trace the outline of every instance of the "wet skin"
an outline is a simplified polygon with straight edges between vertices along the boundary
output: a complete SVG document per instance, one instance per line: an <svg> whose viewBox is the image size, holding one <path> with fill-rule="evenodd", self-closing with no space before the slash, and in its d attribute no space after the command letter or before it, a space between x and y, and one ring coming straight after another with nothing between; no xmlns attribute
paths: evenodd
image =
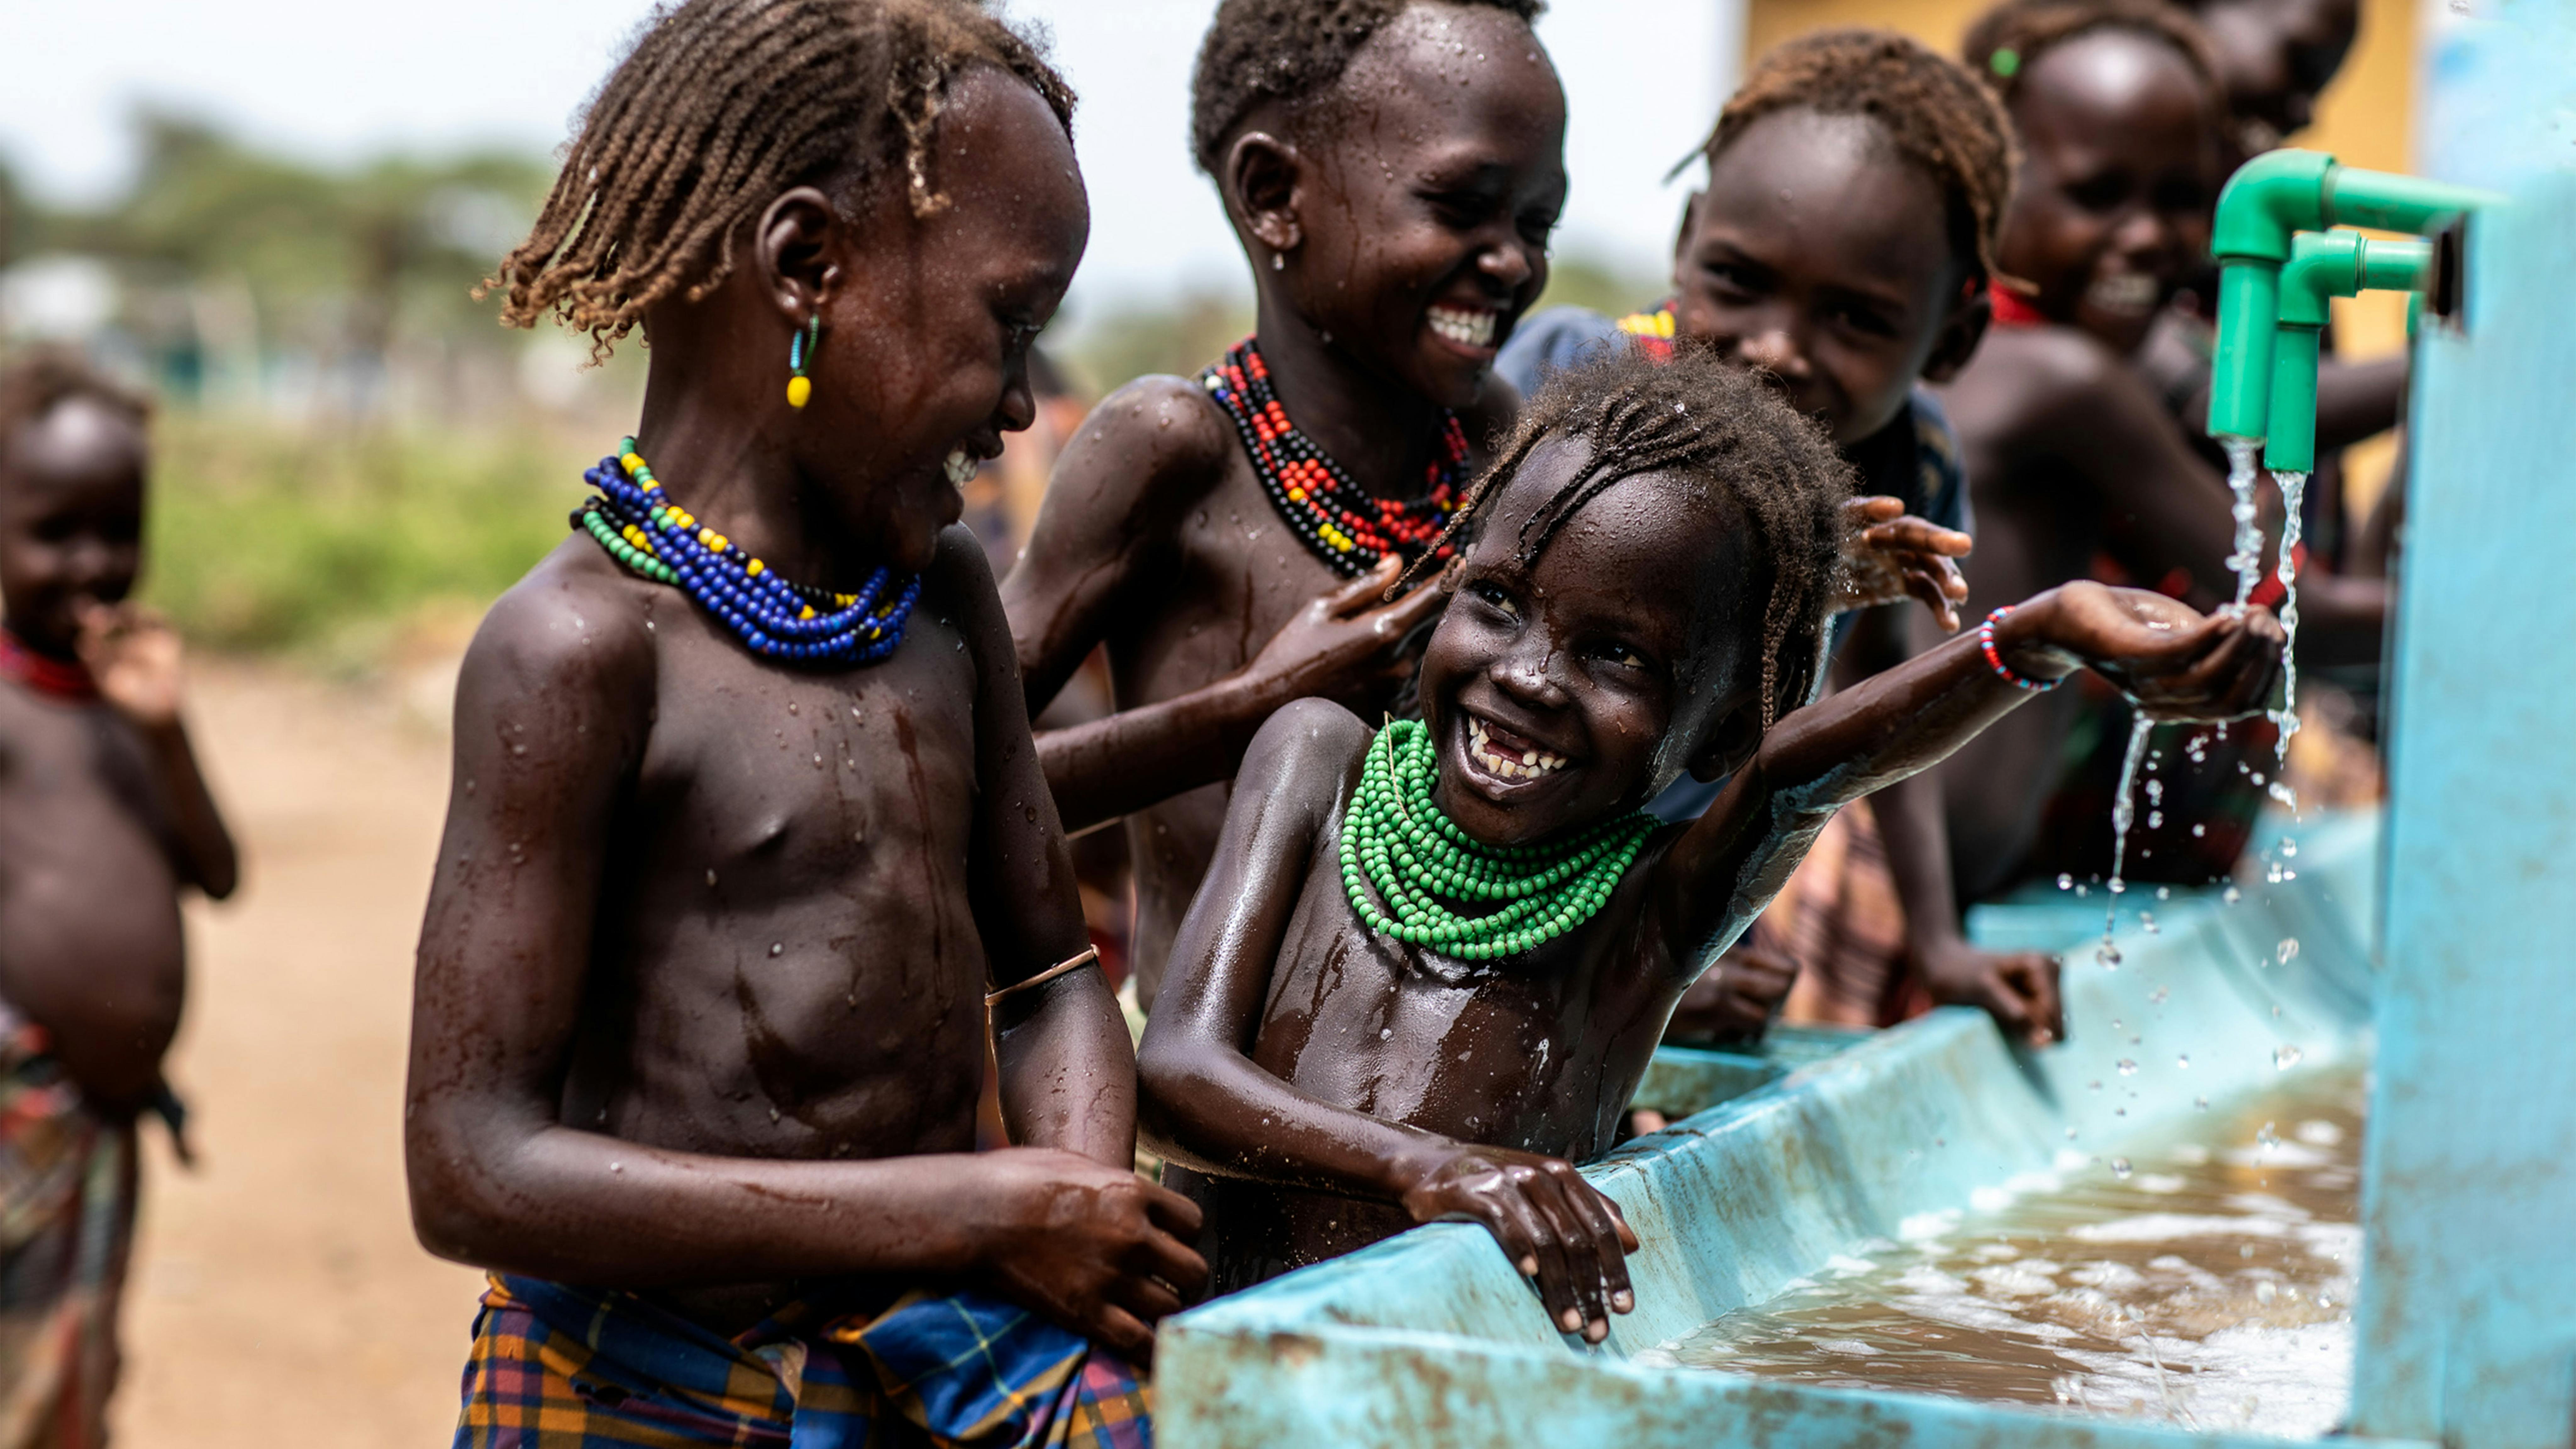
<svg viewBox="0 0 2576 1449"><path fill-rule="evenodd" d="M1135 1356L1150 1351L1149 1324L1200 1280L1191 1206L1132 1174L1132 1071L1122 1023L1097 971L1076 971L994 1008L1009 1151L972 1153L988 985L1023 981L1086 946L1073 875L1030 739L1006 621L942 460L956 447L984 457L1033 416L1026 348L1071 279L1088 227L1071 145L1045 104L1014 79L980 68L958 81L938 127L935 180L954 204L919 221L891 185L864 198L854 223L811 187L782 194L737 238L736 269L705 300L656 306L640 447L676 499L790 577L853 588L879 560L922 569L923 591L901 648L866 670L802 670L761 663L678 591L633 577L576 534L494 607L469 653L458 693L454 787L419 959L406 1140L416 1225L434 1252L507 1271L645 1291L721 1333L740 1330L791 1296L862 1310L922 1282L976 1282ZM826 320L811 406L797 413L782 398L788 338L815 311Z"/></svg>
<svg viewBox="0 0 2576 1449"><path fill-rule="evenodd" d="M1175 945L1172 970L1139 1054L1144 1132L1207 1209L1216 1283L1230 1287L1362 1246L1420 1221L1482 1221L1538 1290L1550 1319L1597 1341L1631 1299L1622 1259L1635 1237L1568 1163L1603 1152L1707 941L1732 939L1768 900L1838 806L1930 764L2027 697L1987 668L1972 639L1956 639L1761 731L1752 629L1737 593L1745 542L1735 517L1661 475L1636 475L1609 488L1528 568L1505 541L1583 462L1582 444L1544 442L1500 496L1423 659L1423 714L1441 755L1436 800L1462 830L1488 844L1536 842L1636 807L1683 771L1733 780L1700 821L1658 831L1598 916L1525 956L1474 968L1372 934L1349 908L1336 856L1340 817L1356 784L1371 728L1330 702L1302 701L1271 719L1248 754L1218 856ZM2239 714L2258 703L2276 675L2280 632L2267 613L2205 620L2160 597L2081 583L2034 601L2007 620L2001 646L2018 670L2054 679L2088 659L2166 713ZM1467 740L1471 716L1509 751L1549 750L1569 763L1532 779L1489 770Z"/></svg>
<svg viewBox="0 0 2576 1449"><path fill-rule="evenodd" d="M2184 600L2203 610L2233 598L2231 501L2222 475L2201 459L2129 355L2206 245L2213 127L2199 83L2168 45L2125 32L2101 31L2049 50L2030 66L2012 107L2026 159L2001 246L2003 268L2033 284L2048 325L1997 329L1943 396L1960 441L1978 524L1968 615L2092 574L2095 553L2106 550L2133 579L2182 584ZM2011 881L2031 841L2052 777L2029 763L2055 760L2079 709L2071 691L2044 700L1957 752L1939 774L1960 900L1977 900ZM2387 610L2384 585L2322 576L2302 581L2300 661L2312 664L2377 659ZM2146 278L2144 312L2124 305L2140 285L2105 278ZM2279 495L2265 483L2273 521Z"/></svg>
<svg viewBox="0 0 2576 1449"><path fill-rule="evenodd" d="M89 665L102 698L72 703L0 681L0 998L51 1033L56 1054L94 1107L120 1114L147 1102L161 1082L161 1060L179 1023L185 992L185 952L177 896L191 885L220 900L234 890L238 867L232 843L197 767L180 714L179 650L166 625L123 602L135 583L148 461L145 436L134 420L95 399L74 395L0 440L0 592L12 630L36 653Z"/></svg>
<svg viewBox="0 0 2576 1449"><path fill-rule="evenodd" d="M1872 118L1789 109L1757 120L1711 162L1706 189L1689 202L1675 249L1675 330L1769 376L1856 461L1889 451L1910 467L1916 441L1901 411L1915 382L1947 383L1964 366L1983 336L1991 313L1968 261L1954 254L1949 203L1935 178L1902 155ZM1937 778L1926 774L1896 784L1871 800L1906 917L1908 954L1936 1002L1980 1005L2013 1035L2043 1043L2062 1033L2054 959L2042 953L1993 953L1971 946L1960 931ZM1756 1036L1795 978L1793 962L1747 941L1692 988L1675 1017L1676 1029L1699 1035ZM1862 617L1839 665L1841 683L1867 678L1913 656L1910 613L1901 593ZM1951 596L1935 589L1927 599L1945 629L1956 629Z"/></svg>
<svg viewBox="0 0 2576 1449"><path fill-rule="evenodd" d="M1139 906L1134 959L1140 999L1152 1002L1173 932L1212 855L1227 803L1226 781L1264 718L1290 700L1319 694L1373 713L1411 675L1424 626L1443 600L1430 589L1373 609L1394 573L1349 586L1300 541L1266 498L1232 423L1194 380L1160 376L1135 382L1103 402L1061 457L1027 551L1002 586L1031 706L1042 708L1095 645L1107 645L1120 714L1039 738L1047 778L1070 830L1126 816ZM1563 100L1552 69L1525 24L1498 11L1430 3L1411 6L1364 45L1335 91L1297 115L1257 111L1228 149L1216 180L1253 267L1262 351L1284 408L1364 487L1384 497L1418 497L1438 443L1440 409L1458 409L1477 453L1510 422L1518 398L1488 371L1497 347L1546 282L1546 238L1563 203ZM1432 310L1490 315L1494 345L1466 347L1432 330Z"/></svg>

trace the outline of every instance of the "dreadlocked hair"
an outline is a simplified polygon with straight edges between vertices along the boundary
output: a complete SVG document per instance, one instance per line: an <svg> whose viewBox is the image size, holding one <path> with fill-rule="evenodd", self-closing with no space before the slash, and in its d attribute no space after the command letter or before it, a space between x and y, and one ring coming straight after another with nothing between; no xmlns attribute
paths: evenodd
<svg viewBox="0 0 2576 1449"><path fill-rule="evenodd" d="M928 218L949 204L930 174L934 130L952 83L969 66L988 63L1018 78L1046 100L1069 132L1074 94L1030 39L991 13L985 0L684 0L659 7L586 107L564 152L562 168L530 234L475 294L504 289L503 323L529 327L550 313L592 338L595 360L630 333L648 307L676 292L701 300L730 274L736 230L781 192L797 185L823 185L844 215L855 216L864 189L890 170L902 178L911 214Z"/></svg>
<svg viewBox="0 0 2576 1449"><path fill-rule="evenodd" d="M73 351L49 347L32 351L0 370L0 450L23 428L40 421L66 402L83 399L99 403L140 427L149 421L150 403L141 395L99 371Z"/></svg>
<svg viewBox="0 0 2576 1449"><path fill-rule="evenodd" d="M1804 110L1831 116L1864 116L1875 121L1899 154L1928 174L1945 193L1952 251L1980 286L1996 275L1995 252L2017 165L2013 129L1998 99L1959 64L1902 34L1885 29L1845 28L1817 32L1785 42L1766 53L1725 105L1699 153L1711 164L1758 120L1781 111Z"/></svg>
<svg viewBox="0 0 2576 1449"><path fill-rule="evenodd" d="M1761 720L1766 730L1779 716L1804 704L1821 683L1824 641L1840 559L1840 507L1853 493L1854 473L1825 432L1750 372L1730 365L1704 346L1684 345L1666 362L1637 349L1621 349L1552 376L1528 406L1494 462L1472 485L1448 525L1443 544L1467 531L1541 443L1555 438L1584 440L1591 450L1584 466L1520 526L1516 543L1521 563L1530 567L1582 508L1623 479L1646 473L1680 475L1700 497L1724 498L1749 530L1745 599L1761 622Z"/></svg>
<svg viewBox="0 0 2576 1449"><path fill-rule="evenodd" d="M2163 0L2005 0L1972 23L1963 42L1963 55L1969 67L2009 105L2033 64L2046 52L2078 37L2104 30L2126 31L2168 46L2184 60L2213 106L2222 105L2224 94L2216 52L2205 32L2187 13Z"/></svg>
<svg viewBox="0 0 2576 1449"><path fill-rule="evenodd" d="M1202 171L1215 176L1225 147L1249 115L1266 103L1297 107L1324 94L1340 79L1356 54L1374 34L1410 7L1414 0L1223 0L1203 41L1193 73L1191 126L1194 158ZM1545 11L1545 0L1446 0L1462 6L1500 10L1529 23Z"/></svg>

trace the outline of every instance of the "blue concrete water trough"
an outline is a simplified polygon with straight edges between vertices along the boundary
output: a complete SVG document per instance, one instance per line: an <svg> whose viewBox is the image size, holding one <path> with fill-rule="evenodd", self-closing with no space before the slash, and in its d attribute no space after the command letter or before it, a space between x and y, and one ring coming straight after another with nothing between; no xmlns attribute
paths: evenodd
<svg viewBox="0 0 2576 1449"><path fill-rule="evenodd" d="M2279 1084L2285 1045L2305 1072L2368 1051L2377 819L2358 815L2300 826L2294 879L2251 887L2233 904L2210 892L2151 902L2160 930L2145 934L2127 909L2117 970L2094 963L2104 897L2063 895L1976 912L1970 929L1989 944L2065 949L2070 1040L2037 1054L2010 1048L1981 1013L1949 1008L1886 1033L1782 1032L1763 1056L1666 1050L1636 1099L1679 1120L1586 1170L1622 1207L1644 1244L1630 1260L1638 1302L1597 1349L1556 1331L1482 1227L1438 1224L1197 1309L1167 1322L1157 1357L1158 1440L1174 1449L1267 1445L1781 1445L1927 1449L2228 1443L2233 1437L1922 1396L1816 1388L1635 1362L1635 1355L1776 1294L1861 1244L1895 1237L1910 1216L1973 1207L1982 1192L2052 1166L2070 1142L2102 1155L2171 1127L2195 1100ZM2169 1063L2187 1051L2190 1069L2119 1073L2122 1058Z"/></svg>

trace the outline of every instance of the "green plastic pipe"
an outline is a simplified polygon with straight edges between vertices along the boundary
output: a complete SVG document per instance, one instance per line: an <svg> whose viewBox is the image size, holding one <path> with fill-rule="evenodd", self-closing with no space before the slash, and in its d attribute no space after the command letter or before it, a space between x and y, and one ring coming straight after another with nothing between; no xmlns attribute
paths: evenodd
<svg viewBox="0 0 2576 1449"><path fill-rule="evenodd" d="M2285 148L2255 157L2238 170L2221 193L2211 247L2221 267L2219 337L2213 361L2213 392L2207 429L2214 436L2260 440L2268 437L2282 267L2292 259L2293 237L2343 223L2421 234L2448 216L2493 203L2494 195L2424 179L2345 167L2321 152Z"/></svg>
<svg viewBox="0 0 2576 1449"><path fill-rule="evenodd" d="M2278 277L2277 328L2267 410L2265 466L2276 471L2313 472L2317 382L2322 331L2330 319L2330 299L2377 290L2419 292L2430 276L2432 247L2423 241L2368 239L2349 231L2298 234Z"/></svg>

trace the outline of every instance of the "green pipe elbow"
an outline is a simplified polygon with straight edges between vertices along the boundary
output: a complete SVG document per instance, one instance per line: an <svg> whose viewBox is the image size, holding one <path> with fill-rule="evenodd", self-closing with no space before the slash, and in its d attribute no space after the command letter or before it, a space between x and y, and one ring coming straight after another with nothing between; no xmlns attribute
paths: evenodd
<svg viewBox="0 0 2576 1449"><path fill-rule="evenodd" d="M2370 238L2363 241L2361 246L2359 291L2403 291L2421 293L2429 289L2432 273L2434 247L2429 241Z"/></svg>
<svg viewBox="0 0 2576 1449"><path fill-rule="evenodd" d="M2281 267L2276 320L2282 326L2324 327L2329 319L2330 298L2353 295L2359 283L2362 237L2351 231L2302 232L2293 239L2290 259Z"/></svg>
<svg viewBox="0 0 2576 1449"><path fill-rule="evenodd" d="M2223 187L2216 213L2210 250L2219 261L2241 258L2279 263L2290 259L2293 235L2302 231L2321 231L2327 226L2326 203L2328 177L2338 166L2327 153L2287 148L2259 154L2240 167Z"/></svg>

